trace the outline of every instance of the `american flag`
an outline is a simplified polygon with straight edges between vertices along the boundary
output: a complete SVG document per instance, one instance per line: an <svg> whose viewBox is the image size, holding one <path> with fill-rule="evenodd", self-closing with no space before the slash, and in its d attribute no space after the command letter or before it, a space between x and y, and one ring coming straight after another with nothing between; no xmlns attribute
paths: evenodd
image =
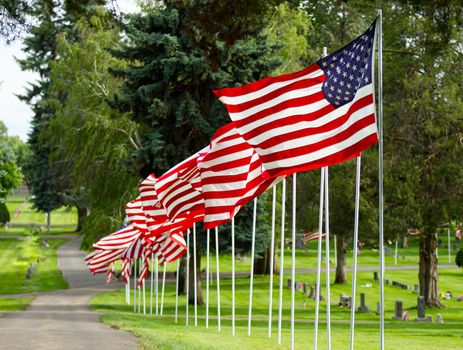
<svg viewBox="0 0 463 350"><path fill-rule="evenodd" d="M218 99L225 104L231 118L242 137L256 150L269 176L287 175L296 172L309 170L341 162L356 156L363 150L378 142L375 114L374 89L372 77L372 70L376 21L363 34L341 49L298 72L268 78L235 88L226 88L213 91Z"/></svg>
<svg viewBox="0 0 463 350"><path fill-rule="evenodd" d="M312 233L308 232L304 232L303 239L303 243L306 244L311 241L316 240L318 240L319 236L319 232L314 232ZM324 239L326 238L326 233L322 233L321 238Z"/></svg>

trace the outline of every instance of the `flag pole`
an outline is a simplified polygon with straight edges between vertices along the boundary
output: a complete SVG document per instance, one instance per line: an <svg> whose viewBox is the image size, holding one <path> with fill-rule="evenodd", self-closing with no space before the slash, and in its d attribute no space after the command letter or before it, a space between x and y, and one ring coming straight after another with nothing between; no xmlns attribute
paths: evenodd
<svg viewBox="0 0 463 350"><path fill-rule="evenodd" d="M127 296L127 302L129 306L131 304L131 300L130 295L131 295L130 286L130 276L128 273L126 286Z"/></svg>
<svg viewBox="0 0 463 350"><path fill-rule="evenodd" d="M197 326L197 262L196 241L196 225L194 222L193 227L193 254L194 282L194 324L196 328Z"/></svg>
<svg viewBox="0 0 463 350"><path fill-rule="evenodd" d="M154 252L151 257L151 269L150 288L150 315L152 315L153 303L153 298L154 280Z"/></svg>
<svg viewBox="0 0 463 350"><path fill-rule="evenodd" d="M253 214L252 233L251 251L250 284L249 300L248 313L248 336L252 335L251 334L251 328L252 306L253 283L254 269L254 264L255 244L256 226L257 204L257 198L254 198Z"/></svg>
<svg viewBox="0 0 463 350"><path fill-rule="evenodd" d="M272 313L273 291L273 287L274 261L275 249L274 245L275 241L275 222L276 200L276 185L273 186L272 210L271 236L270 259L270 272L269 270L270 275L269 296L269 307L268 330L268 336L271 337L272 323Z"/></svg>
<svg viewBox="0 0 463 350"><path fill-rule="evenodd" d="M281 201L282 199L281 226L280 251L280 261L279 284L279 295L278 318L278 344L281 344L282 315L282 310L283 288L284 262L284 242L285 220L285 209L286 181L285 177L282 181L282 194Z"/></svg>
<svg viewBox="0 0 463 350"><path fill-rule="evenodd" d="M158 305L159 305L158 301L159 289L159 272L158 270L159 260L157 256L155 258L155 312L157 316L159 314L158 309Z"/></svg>
<svg viewBox="0 0 463 350"><path fill-rule="evenodd" d="M325 173L322 167L320 174L320 203L319 216L318 239L317 262L316 292L315 294L316 302L315 311L314 334L314 350L318 349L318 339L319 317L319 311L321 291L321 285L320 281L321 277L322 243L323 220L324 196L324 177Z"/></svg>
<svg viewBox="0 0 463 350"><path fill-rule="evenodd" d="M394 265L397 265L398 255L398 238L399 240L398 235L395 241L395 248L394 261Z"/></svg>
<svg viewBox="0 0 463 350"><path fill-rule="evenodd" d="M138 313L141 313L141 288L139 287L137 287L138 291ZM137 262L138 264L138 270L139 278L141 275L141 270L142 268L141 263L139 258Z"/></svg>
<svg viewBox="0 0 463 350"><path fill-rule="evenodd" d="M219 260L219 254L218 233L218 227L215 227L215 234L216 254L216 268L217 274L216 272L217 282L217 308L218 328L219 333L221 330L221 317L220 312L221 314L220 305L220 281Z"/></svg>
<svg viewBox="0 0 463 350"><path fill-rule="evenodd" d="M185 317L186 321L186 327L188 327L189 309L189 268L190 252L189 247L190 249L189 238L189 234L190 232L188 228L187 233L187 252L186 265L187 263L186 272L186 313Z"/></svg>
<svg viewBox="0 0 463 350"><path fill-rule="evenodd" d="M450 224L449 222L448 233L448 261L450 265L451 261L451 251L450 244L451 246L450 230Z"/></svg>
<svg viewBox="0 0 463 350"><path fill-rule="evenodd" d="M356 278L357 274L358 244L359 218L360 192L360 186L361 164L361 156L357 157L356 178L356 193L355 202L354 225L354 231L353 254L353 262L352 283L351 300L350 335L350 350L354 349L355 316L356 296L356 285L357 281Z"/></svg>
<svg viewBox="0 0 463 350"><path fill-rule="evenodd" d="M136 286L137 268L137 263L134 257L132 260L133 263L134 273L133 293L133 296L134 312L136 312L136 304L137 306L136 299Z"/></svg>
<svg viewBox="0 0 463 350"><path fill-rule="evenodd" d="M330 350L331 348L331 321L330 298L330 237L329 214L329 168L324 166L325 175L325 179L324 183L325 187L325 196L324 200L325 204L325 245L326 253L325 251L326 271L326 304L327 342L327 349Z"/></svg>
<svg viewBox="0 0 463 350"><path fill-rule="evenodd" d="M232 270L232 334L234 337L235 333L235 228L234 215L231 220L231 248L232 260L231 264Z"/></svg>
<svg viewBox="0 0 463 350"><path fill-rule="evenodd" d="M143 278L142 283L143 300L143 314L146 315L146 301L145 284L145 278ZM143 265L145 260L145 256L143 253L142 258L143 256L143 263L142 263Z"/></svg>
<svg viewBox="0 0 463 350"><path fill-rule="evenodd" d="M177 262L176 281L176 290L175 309L175 322L177 325L178 321L178 310L179 292L179 273L180 263L180 259L178 259Z"/></svg>
<svg viewBox="0 0 463 350"><path fill-rule="evenodd" d="M296 184L297 177L295 172L293 175L293 189L292 212L292 251L291 282L291 346L291 350L294 350L295 326L295 285L296 281L295 272L295 268L296 260L295 262L296 240Z"/></svg>
<svg viewBox="0 0 463 350"><path fill-rule="evenodd" d="M210 328L209 327L209 261L210 241L210 231L208 228L206 231L206 259L206 329Z"/></svg>
<svg viewBox="0 0 463 350"><path fill-rule="evenodd" d="M163 268L163 272L162 289L161 299L160 312L161 317L163 314L164 296L165 292L165 288L166 270L166 263L164 260Z"/></svg>
<svg viewBox="0 0 463 350"><path fill-rule="evenodd" d="M380 350L384 350L384 277L385 273L384 268L384 200L383 177L383 92L382 69L382 10L378 8L378 79L378 126L379 140L378 159L379 203L379 239L380 261L380 305L379 309L380 315Z"/></svg>

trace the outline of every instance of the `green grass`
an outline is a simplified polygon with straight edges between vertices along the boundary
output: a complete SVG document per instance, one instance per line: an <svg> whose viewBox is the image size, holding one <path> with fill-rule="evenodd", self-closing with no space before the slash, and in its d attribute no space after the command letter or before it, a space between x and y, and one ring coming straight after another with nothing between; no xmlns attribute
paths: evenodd
<svg viewBox="0 0 463 350"><path fill-rule="evenodd" d="M12 294L47 291L66 288L69 286L64 279L61 271L57 269L57 248L68 240L62 239L47 239L50 247L41 249L42 239L32 236L28 236L18 239L0 239L0 294ZM35 265L35 269L30 279L26 279L26 273L28 268L31 263Z"/></svg>
<svg viewBox="0 0 463 350"><path fill-rule="evenodd" d="M179 324L175 326L173 319L175 300L174 285L167 284L164 311L166 317L152 316L143 317L132 312L133 308L124 303L124 292L120 291L100 294L92 299L92 306L97 310L104 313L102 321L115 327L130 331L139 337L142 349L268 349L279 348L276 339L276 322L273 323L273 334L271 340L267 336L268 299L268 277L256 277L254 281L252 337L247 337L247 320L249 289L249 278L241 277L236 280L236 316L244 320L237 322L236 336L232 338L229 318L231 314L231 280L221 279L221 294L222 332L218 333L215 319L210 321L210 330L205 330L205 320L201 318L196 329L193 322L193 307L190 305L190 326L185 329L185 296L180 297ZM386 286L385 295L386 349L456 349L463 348L463 304L455 300L443 301L445 309L429 309L425 312L434 316L438 313L443 314L444 324L435 324L415 323L417 296L410 291L406 291L390 286ZM373 281L371 272L358 272L358 293L365 293L367 304L373 312L366 314L356 314L356 320L361 321L356 327L356 349L377 349L379 342L379 316L375 313L379 290L379 284ZM350 310L335 305L339 300L339 294L350 295L350 284L342 286L331 285L332 349L348 348L350 330L349 326ZM313 325L315 302L304 297L301 292L296 292L296 348L312 347L313 339ZM441 291L451 290L455 297L463 293L462 271L458 269L441 269L439 277ZM289 349L290 289L284 288L282 349ZM417 271L388 271L386 278L411 285L417 281ZM410 311L410 322L391 321L395 300L402 300L404 309ZM216 288L215 283L211 288L210 298L211 302L210 315L216 316ZM277 317L278 277L277 275L273 297L273 320ZM297 274L297 280L315 284L316 274ZM322 323L319 335L319 345L324 347L326 339L325 325ZM321 302L320 312L322 322L326 319L326 302ZM198 313L202 318L205 314L205 306L199 306ZM284 279L285 286L288 275ZM322 285L325 283L323 274ZM324 288L322 294L326 296Z"/></svg>
<svg viewBox="0 0 463 350"><path fill-rule="evenodd" d="M0 298L0 312L5 312L22 311L26 309L28 305L32 302L33 298L29 298L25 297L27 298Z"/></svg>
<svg viewBox="0 0 463 350"><path fill-rule="evenodd" d="M23 224L34 223L38 225L46 226L47 222L45 213L36 211L26 197L22 196L8 196L6 203L11 216L11 224ZM72 225L74 226L67 229L70 231L74 231L77 224L77 215L76 208L71 208L63 207L51 212L51 226L68 225ZM58 231L63 232L62 228Z"/></svg>

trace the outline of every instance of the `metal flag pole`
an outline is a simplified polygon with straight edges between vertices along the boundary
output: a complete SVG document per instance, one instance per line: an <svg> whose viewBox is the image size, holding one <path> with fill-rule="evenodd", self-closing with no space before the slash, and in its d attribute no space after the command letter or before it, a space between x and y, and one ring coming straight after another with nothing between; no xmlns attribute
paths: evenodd
<svg viewBox="0 0 463 350"><path fill-rule="evenodd" d="M325 173L325 177L324 181L325 187L325 196L324 200L325 204L325 234L326 232L325 241L325 245L326 253L325 251L326 271L326 304L327 342L327 349L330 350L331 348L331 321L330 298L330 237L329 214L329 167L324 168Z"/></svg>
<svg viewBox="0 0 463 350"><path fill-rule="evenodd" d="M217 286L217 311L218 329L219 333L221 330L221 320L220 297L220 281L219 260L219 254L218 233L218 227L216 227L215 230L215 234L216 254L216 266Z"/></svg>
<svg viewBox="0 0 463 350"><path fill-rule="evenodd" d="M187 233L187 251L186 266L187 264L186 271L186 312L185 316L186 322L186 327L188 327L189 319L189 268L190 252L189 247L190 249L189 238L189 234L190 232L188 228Z"/></svg>
<svg viewBox="0 0 463 350"><path fill-rule="evenodd" d="M150 315L152 315L153 305L153 299L154 281L154 252L151 257L151 268L150 289Z"/></svg>
<svg viewBox="0 0 463 350"><path fill-rule="evenodd" d="M193 227L193 262L194 274L193 272L194 278L194 324L196 328L197 326L197 262L196 241L196 225L194 222Z"/></svg>
<svg viewBox="0 0 463 350"><path fill-rule="evenodd" d="M318 237L317 264L316 291L315 295L316 301L315 311L314 334L314 350L318 349L318 339L319 317L320 300L321 292L321 285L320 281L321 277L321 271L322 249L322 233L323 229L324 199L324 177L325 173L323 168L321 169L320 186L320 201L319 218Z"/></svg>
<svg viewBox="0 0 463 350"><path fill-rule="evenodd" d="M163 267L163 273L162 286L160 310L160 314L162 317L163 313L164 297L165 292L165 288L166 270L166 262L164 262Z"/></svg>
<svg viewBox="0 0 463 350"><path fill-rule="evenodd" d="M451 243L450 228L450 224L449 222L448 233L448 261L450 265L451 261L451 249L450 247Z"/></svg>
<svg viewBox="0 0 463 350"><path fill-rule="evenodd" d="M281 222L281 227L280 250L280 260L279 283L279 296L278 317L278 344L281 344L282 315L283 286L284 264L284 241L285 221L285 217L286 185L286 181L285 177L282 181L282 195L281 200L282 202Z"/></svg>
<svg viewBox="0 0 463 350"><path fill-rule="evenodd" d="M179 273L180 263L180 259L177 260L176 279L176 289L175 308L175 322L177 325L178 321L178 310L179 292Z"/></svg>
<svg viewBox="0 0 463 350"><path fill-rule="evenodd" d="M137 303L136 302L136 289L137 265L135 258L133 259L132 259L134 271L134 275L133 292L133 296L134 312L136 312Z"/></svg>
<svg viewBox="0 0 463 350"><path fill-rule="evenodd" d="M382 69L382 10L378 8L378 20L377 24L378 28L378 132L379 136L378 163L379 198L379 239L380 261L380 305L379 309L380 315L380 350L384 350L384 278L385 274L384 261L384 200L383 177L383 92Z"/></svg>
<svg viewBox="0 0 463 350"><path fill-rule="evenodd" d="M274 260L275 250L274 244L275 242L275 222L276 200L276 184L273 188L272 209L271 236L270 259L270 269L269 274L270 272L269 293L269 305L268 332L268 336L271 337L272 321L272 313L273 291Z"/></svg>
<svg viewBox="0 0 463 350"><path fill-rule="evenodd" d="M296 240L296 187L297 183L296 173L293 173L293 189L292 212L292 255L291 278L291 346L291 350L294 350L295 326L295 282L296 284L295 270L296 260L295 262Z"/></svg>
<svg viewBox="0 0 463 350"><path fill-rule="evenodd" d="M357 157L356 180L356 193L355 202L354 225L354 231L353 254L353 263L352 280L351 303L350 328L350 350L354 349L355 316L356 296L356 285L358 251L358 242L359 220L360 191L361 160L361 156Z"/></svg>
<svg viewBox="0 0 463 350"><path fill-rule="evenodd" d="M254 264L255 244L256 226L257 204L257 198L254 198L253 214L252 233L251 251L250 284L249 300L248 313L248 336L252 335L251 334L251 328L252 306L253 283L254 271Z"/></svg>
<svg viewBox="0 0 463 350"><path fill-rule="evenodd" d="M130 276L128 273L126 285L127 300L127 304L129 305L131 304L131 300L130 293L131 293L130 288Z"/></svg>
<svg viewBox="0 0 463 350"><path fill-rule="evenodd" d="M395 248L394 261L394 265L397 265L398 255L398 238L399 240L398 236L395 241Z"/></svg>
<svg viewBox="0 0 463 350"><path fill-rule="evenodd" d="M143 302L143 314L146 315L146 301L145 284L145 278L143 278L142 282ZM141 260L144 262L140 264L143 265L145 260L145 256L144 254L142 255L143 259ZM141 269L140 270L141 272Z"/></svg>
<svg viewBox="0 0 463 350"><path fill-rule="evenodd" d="M206 329L210 328L209 327L209 264L210 240L210 231L211 230L207 229L206 234L206 262Z"/></svg>
<svg viewBox="0 0 463 350"><path fill-rule="evenodd" d="M159 261L157 255L155 258L155 314L157 315L159 314L158 310L159 300L159 269L158 271L159 265Z"/></svg>
<svg viewBox="0 0 463 350"><path fill-rule="evenodd" d="M337 258L337 236L335 235L333 235L334 240L333 244L334 248L334 256L335 268L337 268L337 263L338 265Z"/></svg>
<svg viewBox="0 0 463 350"><path fill-rule="evenodd" d="M141 313L141 289L142 288L138 287L138 313ZM138 260L138 270L139 278L141 275L141 270L142 268L141 263L139 258Z"/></svg>
<svg viewBox="0 0 463 350"><path fill-rule="evenodd" d="M232 272L232 334L234 337L235 333L235 226L234 217L233 215L231 222L231 250L232 258L231 256L232 262L231 261Z"/></svg>

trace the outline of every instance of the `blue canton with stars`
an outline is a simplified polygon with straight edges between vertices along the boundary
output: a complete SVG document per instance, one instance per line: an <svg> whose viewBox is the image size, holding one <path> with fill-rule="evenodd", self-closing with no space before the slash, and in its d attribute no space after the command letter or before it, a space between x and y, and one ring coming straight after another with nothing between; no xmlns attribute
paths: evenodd
<svg viewBox="0 0 463 350"><path fill-rule="evenodd" d="M341 49L319 60L317 63L324 72L325 76L325 82L323 83L322 90L327 100L337 108L352 101L360 88L372 82L372 60L374 52L373 48L376 23L376 19L371 26L360 36L350 43Z"/></svg>

